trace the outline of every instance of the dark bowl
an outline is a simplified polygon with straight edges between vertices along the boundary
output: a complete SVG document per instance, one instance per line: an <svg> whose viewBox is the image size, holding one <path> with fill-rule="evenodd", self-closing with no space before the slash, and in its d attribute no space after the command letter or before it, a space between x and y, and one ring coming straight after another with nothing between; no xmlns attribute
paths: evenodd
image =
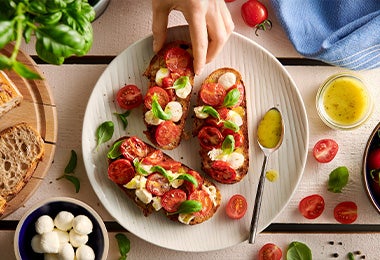
<svg viewBox="0 0 380 260"><path fill-rule="evenodd" d="M380 123L378 123L378 124L374 129L369 138L364 152L363 159L362 170L364 181L364 185L368 196L373 205L380 214L380 187L379 185L377 189L373 186L376 185L371 177L370 170L367 161L368 156L373 149L380 147L380 138L379 134L380 128Z"/></svg>
<svg viewBox="0 0 380 260"><path fill-rule="evenodd" d="M32 260L44 259L44 255L34 252L31 246L31 240L36 233L35 228L35 223L38 218L43 215L48 215L53 218L61 211L66 211L71 212L74 216L81 215L85 215L90 218L93 225L93 231L88 235L89 239L87 243L94 251L97 260L107 259L107 257L109 246L109 240L107 231L103 221L96 211L86 204L76 199L65 197L57 197L53 198L50 198L35 205L30 209L26 213L21 219L18 224L15 232L14 243L14 250L17 259L27 260L31 259Z"/></svg>

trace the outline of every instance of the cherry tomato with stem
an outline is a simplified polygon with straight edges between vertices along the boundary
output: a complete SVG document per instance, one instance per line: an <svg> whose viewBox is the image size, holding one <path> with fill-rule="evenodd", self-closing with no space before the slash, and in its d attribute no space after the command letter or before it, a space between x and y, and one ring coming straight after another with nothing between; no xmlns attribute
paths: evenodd
<svg viewBox="0 0 380 260"><path fill-rule="evenodd" d="M268 243L261 247L261 248L259 251L259 260L281 260L282 254L282 250L276 245L272 243Z"/></svg>
<svg viewBox="0 0 380 260"><path fill-rule="evenodd" d="M270 20L268 20L268 13L267 9L264 4L263 5L260 1L254 0L249 0L242 5L241 10L241 14L244 21L247 25L251 27L256 28L255 34L258 36L257 30L269 30L272 28L272 24Z"/></svg>

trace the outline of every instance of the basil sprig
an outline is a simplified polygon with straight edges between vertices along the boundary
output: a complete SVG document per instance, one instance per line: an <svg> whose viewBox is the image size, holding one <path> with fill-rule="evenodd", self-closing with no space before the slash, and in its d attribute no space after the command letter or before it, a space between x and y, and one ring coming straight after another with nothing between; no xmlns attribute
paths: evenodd
<svg viewBox="0 0 380 260"><path fill-rule="evenodd" d="M130 241L127 237L127 236L121 233L117 233L115 236L116 239L118 244L120 255L120 256L119 260L123 260L127 259L127 254L129 253L130 249Z"/></svg>
<svg viewBox="0 0 380 260"><path fill-rule="evenodd" d="M202 209L202 203L196 200L184 200L180 205L177 211L172 213L167 213L168 215L181 214L188 214L201 211Z"/></svg>
<svg viewBox="0 0 380 260"><path fill-rule="evenodd" d="M175 82L173 84L172 88L176 90L180 89L185 88L188 83L189 85L190 78L189 80L189 76L182 76L175 80Z"/></svg>
<svg viewBox="0 0 380 260"><path fill-rule="evenodd" d="M69 161L64 170L64 174L57 178L56 179L56 180L65 179L71 182L75 187L76 193L78 193L80 189L80 181L75 175L74 171L77 165L77 153L73 150L71 150L71 156Z"/></svg>
<svg viewBox="0 0 380 260"><path fill-rule="evenodd" d="M133 164L135 168L135 171L140 174L144 176L150 175L149 174L149 172L144 169L141 165L141 163L138 158L136 158L133 160Z"/></svg>
<svg viewBox="0 0 380 260"><path fill-rule="evenodd" d="M157 95L155 93L152 98L152 112L154 116L160 119L165 120L170 120L172 116L170 112L165 112L162 108L157 99L158 99Z"/></svg>
<svg viewBox="0 0 380 260"><path fill-rule="evenodd" d="M115 142L109 150L107 154L107 158L110 159L115 159L121 156L122 155L120 151L120 147L124 140L120 140L116 142Z"/></svg>
<svg viewBox="0 0 380 260"><path fill-rule="evenodd" d="M215 109L211 106L206 105L204 106L203 107L201 111L203 113L205 113L219 120L220 120L220 116L216 109Z"/></svg>
<svg viewBox="0 0 380 260"><path fill-rule="evenodd" d="M233 136L231 135L227 135L224 140L222 144L222 150L224 154L231 154L235 149L235 140Z"/></svg>
<svg viewBox="0 0 380 260"><path fill-rule="evenodd" d="M228 108L233 106L237 104L240 98L240 92L237 88L233 88L235 89L230 90L226 95L223 102L223 106L228 107Z"/></svg>
<svg viewBox="0 0 380 260"><path fill-rule="evenodd" d="M238 132L240 128L239 127L237 124L230 120L225 120L221 119L219 114L217 110L211 106L205 105L200 112L205 113L217 119L219 121L216 123L223 123L223 126L226 128L233 130L234 132Z"/></svg>
<svg viewBox="0 0 380 260"><path fill-rule="evenodd" d="M114 131L114 123L111 121L105 121L97 128L96 133L97 143L97 147L101 144L106 142L110 140L112 138Z"/></svg>

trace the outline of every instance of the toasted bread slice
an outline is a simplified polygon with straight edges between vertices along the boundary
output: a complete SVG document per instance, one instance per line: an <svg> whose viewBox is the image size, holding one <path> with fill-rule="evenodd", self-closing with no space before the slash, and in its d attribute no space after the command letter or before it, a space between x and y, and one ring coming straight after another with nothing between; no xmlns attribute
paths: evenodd
<svg viewBox="0 0 380 260"><path fill-rule="evenodd" d="M240 73L232 68L220 68L211 73L203 82L198 94L197 105L194 109L195 113L193 136L197 136L200 142L201 147L200 152L202 168L210 177L219 182L226 184L232 184L241 181L248 172L249 162L249 147L247 121L245 89Z"/></svg>
<svg viewBox="0 0 380 260"><path fill-rule="evenodd" d="M180 144L184 130L186 119L188 115L191 93L194 82L193 60L191 47L188 43L180 41L175 41L168 44L153 57L144 74L149 80L149 85L148 90L144 98L144 121L147 128L144 132L147 137L153 144L161 149L170 150L174 149ZM169 112L165 115L158 116L152 106L153 95L156 95L161 109L165 112ZM177 86L176 90L173 86Z"/></svg>
<svg viewBox="0 0 380 260"><path fill-rule="evenodd" d="M148 216L154 212L159 211L163 211L168 218L174 221L190 225L200 224L209 219L213 216L219 207L221 202L221 194L218 188L210 181L204 178L198 173L180 162L176 161L166 154L136 137L123 137L115 141L107 156L109 161L108 176L142 211L145 216ZM202 208L196 212L192 212L180 213L177 211L180 204L189 200L196 201Z"/></svg>
<svg viewBox="0 0 380 260"><path fill-rule="evenodd" d="M0 70L0 117L9 111L13 108L20 104L23 98L22 94L20 92L12 81L5 73L5 72Z"/></svg>
<svg viewBox="0 0 380 260"><path fill-rule="evenodd" d="M10 127L0 132L0 196L3 197L6 201L10 200L19 193L19 192L25 185L33 174L40 160L42 160L44 153L44 142L39 133L26 123L20 123Z"/></svg>

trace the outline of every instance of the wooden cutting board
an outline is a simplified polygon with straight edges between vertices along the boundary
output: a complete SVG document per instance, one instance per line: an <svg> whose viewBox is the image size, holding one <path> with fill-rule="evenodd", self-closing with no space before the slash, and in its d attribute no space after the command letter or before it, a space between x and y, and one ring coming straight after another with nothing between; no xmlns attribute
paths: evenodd
<svg viewBox="0 0 380 260"><path fill-rule="evenodd" d="M15 84L23 96L23 100L19 106L11 110L0 118L0 130L1 130L21 122L26 122L37 130L41 135L45 143L45 154L43 159L38 165L32 177L17 196L8 202L4 213L0 218L0 220L13 212L25 203L28 198L34 193L42 182L48 171L52 163L56 147L57 133L57 124L56 107L48 85L46 80L26 80L14 72L6 70L5 72L8 76ZM20 51L17 60L28 66L37 72L43 77L43 75L38 69L34 61L26 54ZM9 57L13 49L13 45L8 45L0 51L0 53Z"/></svg>

